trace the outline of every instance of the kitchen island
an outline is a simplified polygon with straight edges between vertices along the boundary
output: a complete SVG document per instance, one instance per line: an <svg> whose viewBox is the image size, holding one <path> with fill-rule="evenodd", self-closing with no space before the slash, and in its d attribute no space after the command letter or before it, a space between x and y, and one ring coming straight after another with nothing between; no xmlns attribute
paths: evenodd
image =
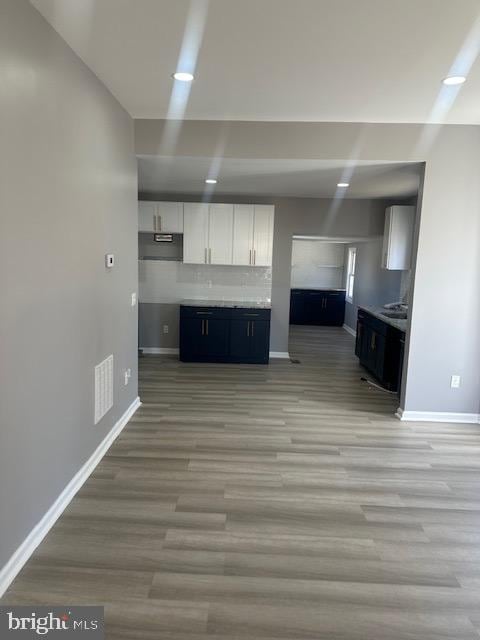
<svg viewBox="0 0 480 640"><path fill-rule="evenodd" d="M184 362L211 362L234 363L268 364L269 360L270 326L271 306L269 301L215 300L207 300L193 299L180 302L180 360Z"/></svg>

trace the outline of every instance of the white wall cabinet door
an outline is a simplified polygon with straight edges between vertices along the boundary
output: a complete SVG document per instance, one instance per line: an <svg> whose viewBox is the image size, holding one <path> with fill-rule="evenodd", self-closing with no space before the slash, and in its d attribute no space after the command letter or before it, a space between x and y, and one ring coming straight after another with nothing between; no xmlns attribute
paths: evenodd
<svg viewBox="0 0 480 640"><path fill-rule="evenodd" d="M254 228L253 257L253 266L272 266L273 229L274 217L274 205L255 205Z"/></svg>
<svg viewBox="0 0 480 640"><path fill-rule="evenodd" d="M155 202L139 201L138 204L138 232L149 232L153 233L155 230L156 217L157 209Z"/></svg>
<svg viewBox="0 0 480 640"><path fill-rule="evenodd" d="M183 203L179 202L173 202L161 201L156 203L157 205L157 231L164 233L176 233L180 234L184 232L183 217Z"/></svg>
<svg viewBox="0 0 480 640"><path fill-rule="evenodd" d="M414 206L393 206L386 209L382 261L382 268L389 270L409 270L411 266L415 212Z"/></svg>
<svg viewBox="0 0 480 640"><path fill-rule="evenodd" d="M209 235L208 260L209 264L232 265L233 231L233 216L234 206L231 204L211 204L209 208Z"/></svg>
<svg viewBox="0 0 480 640"><path fill-rule="evenodd" d="M202 203L184 203L184 234L183 263L204 264L208 263L208 240L209 218L209 205Z"/></svg>
<svg viewBox="0 0 480 640"><path fill-rule="evenodd" d="M253 265L253 244L254 222L254 205L234 205L233 243L233 265Z"/></svg>

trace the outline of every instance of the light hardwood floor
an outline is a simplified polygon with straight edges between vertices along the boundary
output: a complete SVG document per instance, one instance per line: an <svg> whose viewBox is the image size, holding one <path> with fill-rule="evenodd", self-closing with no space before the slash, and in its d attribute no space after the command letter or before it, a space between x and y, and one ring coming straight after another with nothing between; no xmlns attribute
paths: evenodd
<svg viewBox="0 0 480 640"><path fill-rule="evenodd" d="M10 604L105 604L108 638L162 640L469 640L480 636L480 426L468 425L402 423L392 417L397 405L396 397L368 388L353 353L353 338L340 329L297 327L292 330L291 353L301 364L273 360L270 366L182 364L172 358L152 356L140 360L142 406L3 598Z"/></svg>

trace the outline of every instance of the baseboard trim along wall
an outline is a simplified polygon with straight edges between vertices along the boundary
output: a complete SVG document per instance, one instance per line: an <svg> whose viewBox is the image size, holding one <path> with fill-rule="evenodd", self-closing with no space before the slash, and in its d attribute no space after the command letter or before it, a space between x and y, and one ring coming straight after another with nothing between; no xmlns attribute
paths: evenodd
<svg viewBox="0 0 480 640"><path fill-rule="evenodd" d="M480 423L480 414L470 413L431 412L404 411L402 408L397 408L396 417L403 421L439 422L456 423L462 423L475 424Z"/></svg>
<svg viewBox="0 0 480 640"><path fill-rule="evenodd" d="M345 324L343 324L343 329L347 332L354 337L356 337L356 331L349 326Z"/></svg>
<svg viewBox="0 0 480 640"><path fill-rule="evenodd" d="M179 348L154 347L138 347L144 354L151 355L174 355L179 354Z"/></svg>
<svg viewBox="0 0 480 640"><path fill-rule="evenodd" d="M11 557L7 563L0 571L0 597L3 595L33 553L79 490L101 460L109 448L141 404L138 396L124 413L90 457L70 481L52 505L27 536Z"/></svg>
<svg viewBox="0 0 480 640"><path fill-rule="evenodd" d="M147 355L175 355L179 354L179 348L148 347L138 347L142 352ZM270 351L269 356L271 359L276 358L289 359L290 357L289 352L284 352Z"/></svg>

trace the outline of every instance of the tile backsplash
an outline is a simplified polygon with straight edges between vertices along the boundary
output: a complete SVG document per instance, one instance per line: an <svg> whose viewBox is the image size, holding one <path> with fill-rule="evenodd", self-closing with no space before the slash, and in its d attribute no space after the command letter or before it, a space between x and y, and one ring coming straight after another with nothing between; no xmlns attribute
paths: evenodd
<svg viewBox="0 0 480 640"><path fill-rule="evenodd" d="M143 303L177 303L184 299L196 299L254 300L263 301L271 299L271 283L272 277L271 268L209 265L194 265L171 261L159 261L139 260L139 301Z"/></svg>

